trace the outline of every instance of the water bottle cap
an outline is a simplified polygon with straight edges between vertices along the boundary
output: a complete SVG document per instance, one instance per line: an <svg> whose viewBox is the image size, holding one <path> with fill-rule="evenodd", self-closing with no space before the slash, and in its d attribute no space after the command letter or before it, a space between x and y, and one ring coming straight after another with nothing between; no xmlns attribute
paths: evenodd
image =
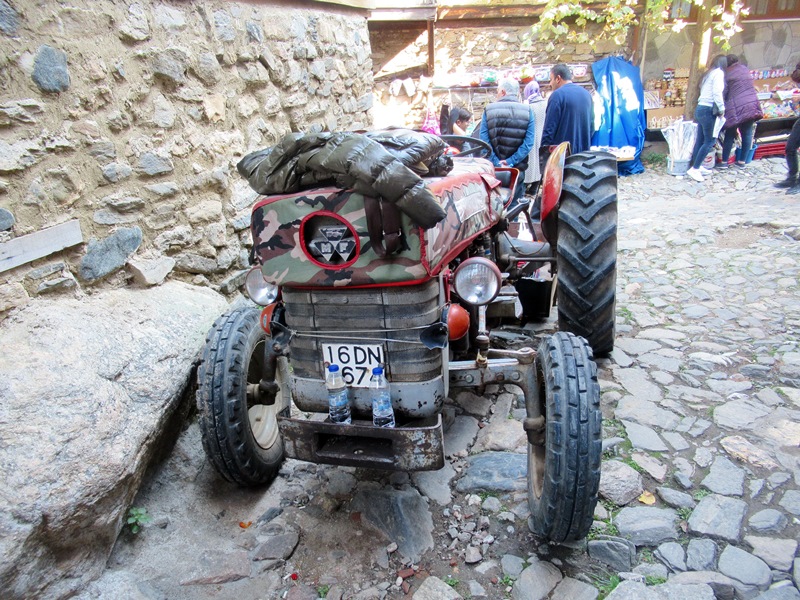
<svg viewBox="0 0 800 600"><path fill-rule="evenodd" d="M372 371L372 374L375 375L382 375L383 373L383 368L381 367L374 367Z"/></svg>
<svg viewBox="0 0 800 600"><path fill-rule="evenodd" d="M336 364L330 364L328 368L329 372L335 372L339 371L339 366Z"/></svg>

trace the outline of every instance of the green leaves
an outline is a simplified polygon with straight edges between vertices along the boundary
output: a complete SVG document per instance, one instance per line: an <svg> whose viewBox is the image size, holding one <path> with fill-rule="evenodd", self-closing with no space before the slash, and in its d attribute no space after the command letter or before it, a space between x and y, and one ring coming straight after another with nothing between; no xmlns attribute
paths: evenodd
<svg viewBox="0 0 800 600"><path fill-rule="evenodd" d="M630 27L641 24L658 31L672 30L679 31L687 24L682 18L670 19L671 0L646 0L640 16L636 14L637 0L610 0L604 4L598 2L571 0L548 0L538 22L531 27L533 41L548 42L546 50L550 51L555 47L553 43L563 41L587 43L594 48L598 42L611 40L620 45L626 42ZM714 41L727 51L730 47L730 38L741 30L740 17L748 14L749 10L741 0L734 0L727 10L724 3L719 0L691 0L699 7L707 6L716 19L712 24L715 32ZM602 25L601 31L588 33L583 30L592 23Z"/></svg>
<svg viewBox="0 0 800 600"><path fill-rule="evenodd" d="M128 512L128 516L126 522L132 533L136 534L140 531L142 526L152 521L152 517L147 514L147 509L142 507L131 507Z"/></svg>

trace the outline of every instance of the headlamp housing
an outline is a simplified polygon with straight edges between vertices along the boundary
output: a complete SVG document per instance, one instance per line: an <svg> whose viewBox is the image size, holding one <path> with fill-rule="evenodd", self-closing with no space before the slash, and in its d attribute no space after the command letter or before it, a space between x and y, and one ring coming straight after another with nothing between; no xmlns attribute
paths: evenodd
<svg viewBox="0 0 800 600"><path fill-rule="evenodd" d="M256 265L248 273L245 280L245 291L250 299L257 304L261 306L266 306L272 303L278 298L279 287L265 280L262 272L260 266Z"/></svg>
<svg viewBox="0 0 800 600"><path fill-rule="evenodd" d="M456 269L453 276L453 288L457 295L465 302L477 306L485 305L491 302L498 294L501 286L502 276L497 266L491 260L481 257L471 257L460 264Z"/></svg>

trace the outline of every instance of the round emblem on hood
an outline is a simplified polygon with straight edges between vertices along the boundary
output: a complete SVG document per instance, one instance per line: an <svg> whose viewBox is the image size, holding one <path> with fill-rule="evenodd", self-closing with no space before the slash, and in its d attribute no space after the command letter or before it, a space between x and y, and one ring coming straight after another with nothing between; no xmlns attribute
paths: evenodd
<svg viewBox="0 0 800 600"><path fill-rule="evenodd" d="M357 258L360 245L358 237L352 225L334 213L328 212L317 212L307 217L301 225L300 231L302 248L311 261L327 268L344 268L353 263Z"/></svg>

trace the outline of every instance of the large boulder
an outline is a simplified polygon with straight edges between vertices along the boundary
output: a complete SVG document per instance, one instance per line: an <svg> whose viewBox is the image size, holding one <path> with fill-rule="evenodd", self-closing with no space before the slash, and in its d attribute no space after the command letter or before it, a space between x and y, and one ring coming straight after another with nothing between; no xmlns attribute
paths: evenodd
<svg viewBox="0 0 800 600"><path fill-rule="evenodd" d="M78 299L35 299L0 324L0 482L0 587L5 598L64 597L72 594L101 574L145 471L169 424L181 415L191 374L209 326L229 306L224 297L208 289L172 282L155 288L114 290Z"/></svg>

